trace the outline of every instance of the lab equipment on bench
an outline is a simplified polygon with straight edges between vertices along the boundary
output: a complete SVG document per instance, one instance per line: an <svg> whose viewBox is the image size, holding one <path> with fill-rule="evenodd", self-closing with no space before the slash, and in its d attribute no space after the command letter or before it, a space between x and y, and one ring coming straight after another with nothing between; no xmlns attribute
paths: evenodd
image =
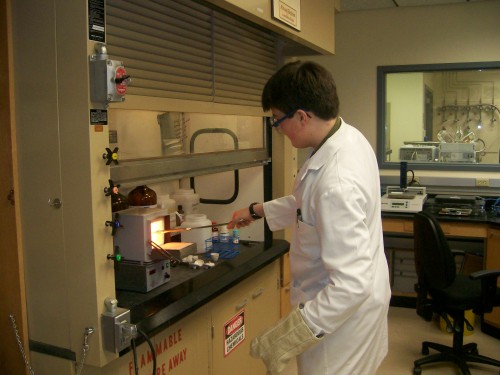
<svg viewBox="0 0 500 375"><path fill-rule="evenodd" d="M414 175L413 170L408 170L408 166L407 162L403 161L400 164L400 186L388 186L386 190L386 194L383 195L381 201L381 211L398 212L417 212L421 211L427 198L426 188L422 187L408 186L407 177L408 172L411 172L413 177Z"/></svg>
<svg viewBox="0 0 500 375"><path fill-rule="evenodd" d="M417 187L409 186L404 192L397 186L387 186L386 193L382 196L381 205L382 212L418 212L422 210L424 204L427 199L426 187Z"/></svg>
<svg viewBox="0 0 500 375"><path fill-rule="evenodd" d="M479 216L486 215L485 204L486 204L485 199L479 196L471 195L451 195L439 194L434 197L427 200L424 206L426 210L435 214L447 216Z"/></svg>
<svg viewBox="0 0 500 375"><path fill-rule="evenodd" d="M181 231L181 238L183 242L192 242L196 244L198 252L205 252L205 240L212 238L212 222L205 214L195 213L185 215L185 221L181 225L180 229L185 228L197 229L195 230Z"/></svg>
<svg viewBox="0 0 500 375"><path fill-rule="evenodd" d="M114 247L119 250L122 258L121 262L115 264L115 285L117 289L147 292L168 282L170 277L171 254L163 248L164 244L170 242L170 234L163 232L170 228L170 219L168 209L156 208L133 207L128 209L120 211L120 221L121 229L114 235Z"/></svg>

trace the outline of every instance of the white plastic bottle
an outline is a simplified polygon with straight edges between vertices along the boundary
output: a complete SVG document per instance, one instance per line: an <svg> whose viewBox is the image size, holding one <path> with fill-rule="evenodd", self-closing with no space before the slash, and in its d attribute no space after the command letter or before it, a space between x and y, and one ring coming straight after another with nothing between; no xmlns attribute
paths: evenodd
<svg viewBox="0 0 500 375"><path fill-rule="evenodd" d="M229 243L230 241L229 231L226 225L223 225L219 227L219 242L224 243Z"/></svg>
<svg viewBox="0 0 500 375"><path fill-rule="evenodd" d="M175 200L170 198L170 194L165 194L167 195L162 195L158 196L158 207L161 208L167 208L170 219L170 228L174 228L176 225L176 213L177 205Z"/></svg>
<svg viewBox="0 0 500 375"><path fill-rule="evenodd" d="M181 225L181 227L186 228L195 228L203 226L207 228L193 229L186 231L181 232L181 240L184 242L189 242L196 243L198 252L205 252L205 240L211 239L212 233L212 221L208 219L205 214L187 214L184 221Z"/></svg>
<svg viewBox="0 0 500 375"><path fill-rule="evenodd" d="M199 195L195 193L193 189L179 189L170 197L175 200L178 205L182 205L184 211L186 215L194 213L198 213L198 208L200 201Z"/></svg>

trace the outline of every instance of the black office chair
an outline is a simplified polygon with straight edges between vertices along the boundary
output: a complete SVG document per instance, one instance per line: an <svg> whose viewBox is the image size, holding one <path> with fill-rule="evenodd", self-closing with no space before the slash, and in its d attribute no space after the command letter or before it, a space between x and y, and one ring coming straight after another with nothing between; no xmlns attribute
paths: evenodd
<svg viewBox="0 0 500 375"><path fill-rule="evenodd" d="M465 310L472 310L477 314L491 312L494 306L500 306L500 290L497 286L497 279L500 274L500 270L483 270L467 275L457 274L455 261L454 257L437 219L432 215L421 211L414 216L414 240L415 264L418 280L415 289L417 293L417 313L429 322L435 312L446 320L449 328L453 330L453 346L451 347L436 343L424 341L422 345L422 354L427 356L414 361L414 375L421 374L421 366L438 362L452 362L460 369L463 375L471 375L466 362L475 362L500 367L500 361L480 355L476 343L463 344L464 324L470 325L465 318ZM429 348L436 349L440 353L429 356ZM453 319L453 324L449 321L448 316Z"/></svg>

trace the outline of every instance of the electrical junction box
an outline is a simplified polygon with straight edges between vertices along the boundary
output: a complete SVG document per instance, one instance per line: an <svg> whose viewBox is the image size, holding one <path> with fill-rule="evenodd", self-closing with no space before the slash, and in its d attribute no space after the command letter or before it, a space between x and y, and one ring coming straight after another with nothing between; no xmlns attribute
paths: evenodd
<svg viewBox="0 0 500 375"><path fill-rule="evenodd" d="M96 46L96 54L90 56L89 62L90 80L90 91L91 101L102 103L106 106L111 102L121 102L125 100L125 95L127 90L127 86L131 81L130 77L127 73L122 61L112 60L109 59L104 45L99 42Z"/></svg>
<svg viewBox="0 0 500 375"><path fill-rule="evenodd" d="M106 350L117 353L129 347L132 339L135 338L137 331L137 327L133 324L131 324L131 314L129 309L117 308L114 312L108 311L102 314L101 318L103 337L103 346Z"/></svg>

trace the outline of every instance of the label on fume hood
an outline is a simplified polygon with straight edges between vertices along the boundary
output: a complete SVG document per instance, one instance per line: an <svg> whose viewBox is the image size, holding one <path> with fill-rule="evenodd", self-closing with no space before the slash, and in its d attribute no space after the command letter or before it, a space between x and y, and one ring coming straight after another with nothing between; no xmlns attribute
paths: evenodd
<svg viewBox="0 0 500 375"><path fill-rule="evenodd" d="M107 110L97 109L90 109L90 124L93 125L107 125L108 123Z"/></svg>
<svg viewBox="0 0 500 375"><path fill-rule="evenodd" d="M87 39L100 42L105 43L105 0L88 0L88 27L89 35Z"/></svg>

